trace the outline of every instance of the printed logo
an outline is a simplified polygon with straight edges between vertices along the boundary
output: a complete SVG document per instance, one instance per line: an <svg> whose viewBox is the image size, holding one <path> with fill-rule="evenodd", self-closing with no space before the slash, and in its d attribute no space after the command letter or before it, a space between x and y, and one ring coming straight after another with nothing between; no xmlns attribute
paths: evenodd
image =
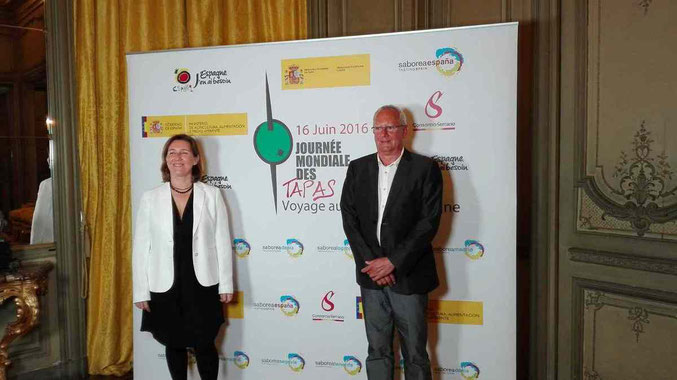
<svg viewBox="0 0 677 380"><path fill-rule="evenodd" d="M474 261L474 260L478 260L484 256L485 250L484 246L477 240L469 239L464 241L464 247L434 247L433 250L434 252L443 254L450 253L462 253L470 259Z"/></svg>
<svg viewBox="0 0 677 380"><path fill-rule="evenodd" d="M442 113L442 109L437 103L443 94L440 90L433 93L426 103L424 111L427 116L432 119L439 117Z"/></svg>
<svg viewBox="0 0 677 380"><path fill-rule="evenodd" d="M244 319L244 291L237 291L233 293L233 298L232 302L222 305L224 310L224 315L228 320L237 319Z"/></svg>
<svg viewBox="0 0 677 380"><path fill-rule="evenodd" d="M316 251L318 254L323 253L333 253L346 255L345 256L350 259L353 259L352 251L349 245L349 241L345 238L342 245L321 245L316 247Z"/></svg>
<svg viewBox="0 0 677 380"><path fill-rule="evenodd" d="M361 372L362 366L362 364L356 357L352 356L344 356L343 361L344 359L344 368L346 372L352 376L356 375Z"/></svg>
<svg viewBox="0 0 677 380"><path fill-rule="evenodd" d="M277 180L276 169L277 165L284 163L290 156L292 152L293 142L293 138L289 129L283 122L273 118L267 74L266 75L266 108L267 120L258 125L254 133L254 149L258 156L262 161L270 166L272 189L275 211L277 214Z"/></svg>
<svg viewBox="0 0 677 380"><path fill-rule="evenodd" d="M413 122L413 131L428 131L451 130L455 130L455 122L452 121L436 120L434 121L421 123ZM424 112L429 119L437 119L442 115L443 111L442 107L438 104L444 93L438 90L429 97L424 108Z"/></svg>
<svg viewBox="0 0 677 380"><path fill-rule="evenodd" d="M235 351L234 354L234 363L238 368L243 369L247 368L249 366L250 360L247 354L241 351Z"/></svg>
<svg viewBox="0 0 677 380"><path fill-rule="evenodd" d="M465 162L463 156L447 156L433 155L431 158L436 161L440 169L440 170L451 171L467 171L469 170L468 166Z"/></svg>
<svg viewBox="0 0 677 380"><path fill-rule="evenodd" d="M437 49L436 54L437 59L440 60L440 63L436 65L437 69L442 75L447 76L451 76L455 74L460 71L464 61L463 57L456 49L448 47Z"/></svg>
<svg viewBox="0 0 677 380"><path fill-rule="evenodd" d="M150 122L149 129L150 132L156 134L161 134L163 130L163 128L162 123L158 120L154 120ZM147 134L146 136L143 137L147 137Z"/></svg>
<svg viewBox="0 0 677 380"><path fill-rule="evenodd" d="M473 260L476 260L480 258L484 255L484 247L479 241L470 239L465 241L466 253L465 251L466 256Z"/></svg>
<svg viewBox="0 0 677 380"><path fill-rule="evenodd" d="M335 304L331 300L335 294L334 290L329 290L323 297L320 303L321 309L327 313L319 314L313 314L312 317L313 321L321 321L344 322L346 317L343 315L331 313L335 308Z"/></svg>
<svg viewBox="0 0 677 380"><path fill-rule="evenodd" d="M175 70L175 77L176 81L180 84L184 84L189 83L191 79L191 75L187 68L181 68Z"/></svg>
<svg viewBox="0 0 677 380"><path fill-rule="evenodd" d="M352 259L354 258L348 239L345 239L344 242L344 248L343 253L347 256Z"/></svg>
<svg viewBox="0 0 677 380"><path fill-rule="evenodd" d="M474 363L470 362L462 362L461 365L462 370L461 375L464 379L469 380L473 380L478 378L480 373L480 370Z"/></svg>
<svg viewBox="0 0 677 380"><path fill-rule="evenodd" d="M335 305L334 304L331 300L335 294L334 291L328 291L324 296L321 303L321 306L324 311L330 311L334 310Z"/></svg>
<svg viewBox="0 0 677 380"><path fill-rule="evenodd" d="M363 319L363 307L362 300L360 296L357 296L356 299L356 319Z"/></svg>
<svg viewBox="0 0 677 380"><path fill-rule="evenodd" d="M429 300L426 317L429 323L446 324L473 325L483 325L484 316L483 309L483 301L447 300Z"/></svg>
<svg viewBox="0 0 677 380"><path fill-rule="evenodd" d="M292 371L296 372L300 372L304 369L305 365L305 361L302 356L296 353L289 353L288 356L289 363L289 367Z"/></svg>
<svg viewBox="0 0 677 380"><path fill-rule="evenodd" d="M370 54L358 54L337 56L282 59L280 63L281 85L281 90L293 90L317 88L356 86L370 86Z"/></svg>
<svg viewBox="0 0 677 380"><path fill-rule="evenodd" d="M200 114L178 115L150 115L142 116L141 120L142 134L143 138L169 137L181 133L196 137L201 136L225 136L248 135L248 124L247 113L225 113L223 114ZM206 183L222 189L231 189L227 176L217 175L203 176L200 180ZM183 86L192 86L189 84L174 87L177 88Z"/></svg>
<svg viewBox="0 0 677 380"><path fill-rule="evenodd" d="M246 257L250 254L251 248L250 244L244 239L234 239L234 250L237 257L242 258Z"/></svg>
<svg viewBox="0 0 677 380"><path fill-rule="evenodd" d="M337 360L315 360L315 367L322 368L341 368L350 375L354 376L360 373L362 368L362 362L354 356L350 355L343 356L343 361Z"/></svg>
<svg viewBox="0 0 677 380"><path fill-rule="evenodd" d="M480 371L478 367L474 363L470 362L461 362L459 367L454 367L450 368L441 366L435 367L432 369L435 374L439 374L440 376L449 375L460 375L460 377L466 380L474 380L479 378Z"/></svg>
<svg viewBox="0 0 677 380"><path fill-rule="evenodd" d="M192 84L190 83L193 78L193 76L188 68L178 68L174 70L175 81L179 84L172 87L173 92L193 92L198 86L231 84L231 81L228 77L228 71L222 68L216 69L208 69L202 70L194 76L194 80Z"/></svg>
<svg viewBox="0 0 677 380"><path fill-rule="evenodd" d="M303 78L304 80L303 70L299 68L298 64L292 64L288 66L285 76L285 85L303 85Z"/></svg>
<svg viewBox="0 0 677 380"><path fill-rule="evenodd" d="M303 244L299 241L299 240L291 238L293 239L287 239L286 244L286 250L289 256L293 258L297 258L301 256L302 256L304 248Z"/></svg>
<svg viewBox="0 0 677 380"><path fill-rule="evenodd" d="M442 75L446 77L451 77L460 71L464 63L464 59L461 53L457 49L450 47L444 47L435 50L435 59L428 58L402 61L398 63L398 69L401 71L422 71L434 68Z"/></svg>
<svg viewBox="0 0 677 380"><path fill-rule="evenodd" d="M268 358L261 358L261 365L282 366L288 366L292 371L297 372L302 372L305 366L305 361L303 357L297 353L288 353L286 358L282 359Z"/></svg>
<svg viewBox="0 0 677 380"><path fill-rule="evenodd" d="M293 296L289 295L284 295L280 297L280 305L279 307L283 314L289 317L295 316L299 313L300 306L299 302Z"/></svg>
<svg viewBox="0 0 677 380"><path fill-rule="evenodd" d="M233 186L229 182L228 176L218 175L205 175L201 177L201 182L205 183L212 186L222 189L231 190Z"/></svg>

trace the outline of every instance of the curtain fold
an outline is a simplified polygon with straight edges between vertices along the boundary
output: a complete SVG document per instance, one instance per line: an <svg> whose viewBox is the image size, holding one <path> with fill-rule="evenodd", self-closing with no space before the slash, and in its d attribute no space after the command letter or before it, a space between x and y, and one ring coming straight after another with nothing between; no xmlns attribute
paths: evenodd
<svg viewBox="0 0 677 380"><path fill-rule="evenodd" d="M125 53L132 52L178 48L277 41L307 38L306 0L126 0L112 1L76 0L74 8L75 32L75 48L79 152L83 206L91 239L90 288L87 306L87 351L90 374L120 375L130 371L132 363L131 214L126 72Z"/></svg>

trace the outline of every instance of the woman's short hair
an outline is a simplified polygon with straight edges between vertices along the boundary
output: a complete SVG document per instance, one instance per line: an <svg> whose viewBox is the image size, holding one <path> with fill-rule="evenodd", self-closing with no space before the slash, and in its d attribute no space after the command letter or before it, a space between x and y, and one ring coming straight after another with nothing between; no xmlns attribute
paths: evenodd
<svg viewBox="0 0 677 380"><path fill-rule="evenodd" d="M164 145L162 152L162 161L161 170L163 182L170 182L170 173L167 164L166 159L169 147L174 141L180 140L188 142L190 145L193 156L200 157L199 148L196 140L191 136L184 134L178 134L170 137ZM192 167L192 179L193 183L198 182L202 177L202 160L199 160L197 164Z"/></svg>

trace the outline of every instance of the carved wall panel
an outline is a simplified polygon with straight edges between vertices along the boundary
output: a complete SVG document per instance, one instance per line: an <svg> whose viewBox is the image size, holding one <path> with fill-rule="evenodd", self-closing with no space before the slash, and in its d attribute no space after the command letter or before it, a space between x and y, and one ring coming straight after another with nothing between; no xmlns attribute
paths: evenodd
<svg viewBox="0 0 677 380"><path fill-rule="evenodd" d="M450 13L451 24L455 26L470 25L486 24L499 22L506 19L505 16L507 5L507 1L503 0L467 0L463 1L455 0L451 2Z"/></svg>
<svg viewBox="0 0 677 380"><path fill-rule="evenodd" d="M583 289L583 311L582 366L578 377L585 380L605 380L666 379L673 378L677 372L677 363L674 359L677 355L677 304L653 300L593 289Z"/></svg>
<svg viewBox="0 0 677 380"><path fill-rule="evenodd" d="M414 0L375 0L371 1L349 0L308 0L309 22L309 37L314 38L332 37L381 33L422 29L427 17L427 2Z"/></svg>
<svg viewBox="0 0 677 380"><path fill-rule="evenodd" d="M313 38L331 37L405 31L468 25L487 24L517 20L526 21L531 14L527 7L528 1L522 0L372 0L368 1L356 0L308 0L309 36Z"/></svg>
<svg viewBox="0 0 677 380"><path fill-rule="evenodd" d="M677 51L674 47L677 36L677 26L674 22L674 16L677 12L677 2L666 0L623 1L591 0L587 2L587 30L584 36L587 48L581 78L585 78L579 89L579 94L585 94L579 123L578 144L581 150L583 171L580 186L577 223L578 230L637 235L652 238L677 239L677 108L674 103L677 92L677 78L674 74L674 68L677 63Z"/></svg>

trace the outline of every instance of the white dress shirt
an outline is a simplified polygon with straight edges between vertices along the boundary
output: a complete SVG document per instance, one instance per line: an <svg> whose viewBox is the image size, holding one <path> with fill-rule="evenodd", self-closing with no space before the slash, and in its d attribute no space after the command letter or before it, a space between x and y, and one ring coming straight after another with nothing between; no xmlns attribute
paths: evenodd
<svg viewBox="0 0 677 380"><path fill-rule="evenodd" d="M388 197L398 166L403 154L404 150L403 148L399 156L395 161L388 165L384 165L377 154L376 156L378 164L378 199L379 205L378 209L377 236L380 245L381 241L380 237L381 233L381 228L384 210L387 202Z"/></svg>

